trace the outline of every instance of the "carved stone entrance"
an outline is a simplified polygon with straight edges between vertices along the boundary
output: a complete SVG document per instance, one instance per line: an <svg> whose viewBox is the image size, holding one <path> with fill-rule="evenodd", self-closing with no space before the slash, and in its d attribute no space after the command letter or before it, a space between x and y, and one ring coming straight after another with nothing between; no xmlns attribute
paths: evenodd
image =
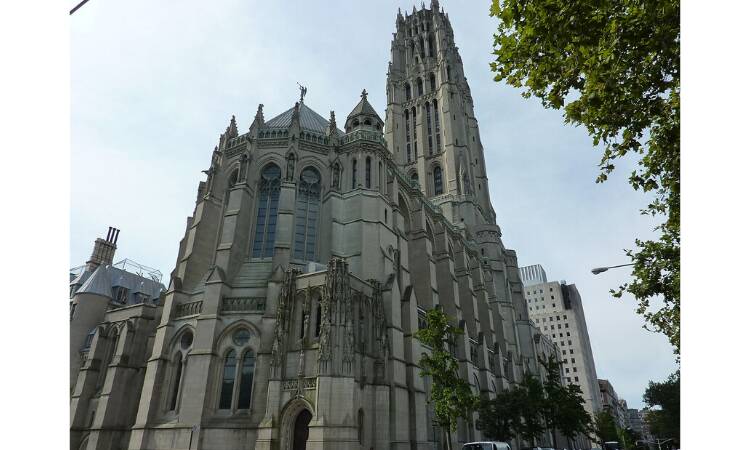
<svg viewBox="0 0 750 450"><path fill-rule="evenodd" d="M306 450L306 446L309 433L309 424L312 418L311 414L307 409L303 409L298 415L295 421L293 432L293 441L292 450Z"/></svg>

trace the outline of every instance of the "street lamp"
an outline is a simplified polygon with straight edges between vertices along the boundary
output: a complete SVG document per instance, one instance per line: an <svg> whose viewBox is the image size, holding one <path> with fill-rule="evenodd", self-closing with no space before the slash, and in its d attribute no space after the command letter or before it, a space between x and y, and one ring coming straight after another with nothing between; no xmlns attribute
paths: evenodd
<svg viewBox="0 0 750 450"><path fill-rule="evenodd" d="M606 267L600 267L594 268L591 270L592 274L597 275L610 269L634 265L636 263L628 263L630 264L625 264Z"/></svg>

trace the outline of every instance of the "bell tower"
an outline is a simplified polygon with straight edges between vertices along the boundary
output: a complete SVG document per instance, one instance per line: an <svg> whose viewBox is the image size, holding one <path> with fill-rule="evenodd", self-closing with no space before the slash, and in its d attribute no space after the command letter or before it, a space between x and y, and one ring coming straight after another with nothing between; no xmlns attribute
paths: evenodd
<svg viewBox="0 0 750 450"><path fill-rule="evenodd" d="M457 226L468 226L495 223L495 214L490 202L484 156L469 86L464 75L462 61L454 41L453 31L447 14L442 11L437 0L432 0L429 8L413 9L411 14L404 14L399 10L391 46L391 56L387 76L387 109L385 123L385 138L395 160L412 183L427 197Z"/></svg>

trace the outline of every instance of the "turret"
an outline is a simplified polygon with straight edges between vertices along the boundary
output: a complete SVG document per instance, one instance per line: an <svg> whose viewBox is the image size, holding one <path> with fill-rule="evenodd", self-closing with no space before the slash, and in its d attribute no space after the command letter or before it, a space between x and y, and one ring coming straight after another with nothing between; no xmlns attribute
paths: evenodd
<svg viewBox="0 0 750 450"><path fill-rule="evenodd" d="M357 130L363 130L374 131L382 133L384 123L367 99L367 91L363 89L360 102L355 107L348 116L345 125L346 134Z"/></svg>

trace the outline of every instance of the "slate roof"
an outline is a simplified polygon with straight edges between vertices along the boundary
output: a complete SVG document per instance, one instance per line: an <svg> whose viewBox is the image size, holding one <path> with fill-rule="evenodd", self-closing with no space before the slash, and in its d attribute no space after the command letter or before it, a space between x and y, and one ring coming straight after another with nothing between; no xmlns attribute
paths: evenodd
<svg viewBox="0 0 750 450"><path fill-rule="evenodd" d="M326 133L329 123L330 122L303 103L299 103L299 115L300 125L302 129L322 134ZM265 122L263 128L277 128L285 129L291 126L292 118L294 107ZM342 130L337 130L342 134Z"/></svg>
<svg viewBox="0 0 750 450"><path fill-rule="evenodd" d="M365 96L363 96L359 103L353 109L348 116L348 119L357 115L371 115L377 117L382 123L382 120L378 114L371 105Z"/></svg>
<svg viewBox="0 0 750 450"><path fill-rule="evenodd" d="M148 300L154 302L158 299L161 292L165 287L160 282L116 267L101 265L93 272L85 271L70 283L73 285L80 284L79 281L86 280L74 293L88 293L101 295L106 297L112 299L115 287L122 287L127 288L128 295L125 304L129 305L132 304L141 303L141 299L134 294L138 293L143 294Z"/></svg>

